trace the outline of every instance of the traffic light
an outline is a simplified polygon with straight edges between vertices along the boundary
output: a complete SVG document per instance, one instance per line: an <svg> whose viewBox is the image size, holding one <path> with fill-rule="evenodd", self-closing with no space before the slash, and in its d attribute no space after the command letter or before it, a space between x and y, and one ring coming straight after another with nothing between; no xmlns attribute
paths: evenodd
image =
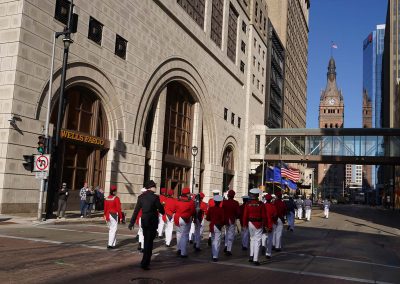
<svg viewBox="0 0 400 284"><path fill-rule="evenodd" d="M40 154L44 154L45 152L46 142L46 138L44 136L40 135L39 137L38 135L38 145L37 150Z"/></svg>
<svg viewBox="0 0 400 284"><path fill-rule="evenodd" d="M23 157L25 161L23 164L24 168L27 170L32 172L33 171L34 161L34 156L32 155L23 155Z"/></svg>

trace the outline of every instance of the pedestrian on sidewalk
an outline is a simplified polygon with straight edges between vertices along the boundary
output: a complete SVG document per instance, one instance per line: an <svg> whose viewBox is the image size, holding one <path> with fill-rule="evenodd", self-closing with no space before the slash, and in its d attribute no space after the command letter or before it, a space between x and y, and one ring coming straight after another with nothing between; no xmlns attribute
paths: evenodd
<svg viewBox="0 0 400 284"><path fill-rule="evenodd" d="M116 244L116 235L118 226L118 222L121 221L122 215L121 208L121 204L120 200L118 196L116 196L117 192L117 188L114 184L110 188L110 195L105 199L104 206L104 219L106 220L109 231L109 235L107 249L114 249Z"/></svg>
<svg viewBox="0 0 400 284"><path fill-rule="evenodd" d="M224 213L224 209L220 207L220 204L223 200L223 196L217 195L213 197L215 207L209 207L206 216L206 220L209 221L209 229L211 234L212 246L212 261L217 262L218 260L222 235L222 227L224 226L225 220Z"/></svg>
<svg viewBox="0 0 400 284"><path fill-rule="evenodd" d="M299 194L298 199L297 197L295 204L296 202L297 212L297 217L300 221L302 219L303 215L303 206L304 202Z"/></svg>
<svg viewBox="0 0 400 284"><path fill-rule="evenodd" d="M152 253L153 246L153 242L157 234L158 222L158 218L159 214L164 214L164 208L161 203L159 196L155 194L156 190L156 183L152 180L148 180L145 185L146 191L138 197L137 203L128 227L131 231L135 221L140 210L142 209L141 225L143 230L144 242L143 255L141 263L141 268L145 270L149 269Z"/></svg>
<svg viewBox="0 0 400 284"><path fill-rule="evenodd" d="M95 193L92 186L91 186L87 188L86 195L86 207L84 213L84 217L86 218L90 218L91 216L92 209L94 202Z"/></svg>
<svg viewBox="0 0 400 284"><path fill-rule="evenodd" d="M57 215L58 219L65 218L65 213L67 202L68 197L69 195L69 191L66 183L62 183L62 187L59 189L58 194L58 206Z"/></svg>
<svg viewBox="0 0 400 284"><path fill-rule="evenodd" d="M311 215L312 206L312 202L309 196L308 195L304 201L304 204L306 220L309 221L310 221Z"/></svg>
<svg viewBox="0 0 400 284"><path fill-rule="evenodd" d="M330 204L331 204L329 200L325 198L324 202L323 203L324 212L324 216L327 220L329 216L329 212Z"/></svg>
<svg viewBox="0 0 400 284"><path fill-rule="evenodd" d="M80 189L79 197L80 195L80 208L81 218L83 218L85 214L86 208L86 193L88 189L88 183L86 182L84 182L84 186Z"/></svg>

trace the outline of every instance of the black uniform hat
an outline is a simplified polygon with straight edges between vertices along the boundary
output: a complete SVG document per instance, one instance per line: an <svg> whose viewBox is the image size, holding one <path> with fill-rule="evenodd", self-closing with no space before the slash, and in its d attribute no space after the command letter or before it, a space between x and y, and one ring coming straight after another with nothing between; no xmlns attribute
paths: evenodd
<svg viewBox="0 0 400 284"><path fill-rule="evenodd" d="M156 187L156 183L152 180L150 180L145 183L145 188L148 189L153 188L151 187Z"/></svg>

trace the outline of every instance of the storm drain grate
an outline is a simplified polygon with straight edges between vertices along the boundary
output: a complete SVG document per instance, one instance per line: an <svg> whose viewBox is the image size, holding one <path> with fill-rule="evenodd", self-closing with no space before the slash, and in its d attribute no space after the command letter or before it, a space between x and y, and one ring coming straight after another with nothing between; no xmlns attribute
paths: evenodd
<svg viewBox="0 0 400 284"><path fill-rule="evenodd" d="M162 284L163 282L162 280L153 278L146 278L140 277L142 278L135 278L131 279L130 283L139 284Z"/></svg>

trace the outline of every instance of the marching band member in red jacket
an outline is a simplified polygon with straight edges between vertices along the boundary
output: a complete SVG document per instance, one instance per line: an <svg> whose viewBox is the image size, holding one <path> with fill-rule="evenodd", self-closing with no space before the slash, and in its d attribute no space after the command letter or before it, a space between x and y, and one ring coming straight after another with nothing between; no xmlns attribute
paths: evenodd
<svg viewBox="0 0 400 284"><path fill-rule="evenodd" d="M219 253L222 235L222 228L225 222L224 209L220 207L220 203L221 203L223 199L219 194L214 197L215 206L209 208L206 215L206 219L211 223L209 223L212 242L212 258L214 262L217 262L218 260Z"/></svg>
<svg viewBox="0 0 400 284"><path fill-rule="evenodd" d="M189 188L183 188L181 195L178 199L176 203L176 212L174 216L174 222L177 227L177 233L176 231L177 239L177 250L178 248L177 254L184 258L188 257L187 256L187 246L189 238L190 224L191 226L192 219L195 214L195 205L194 201L189 198L190 190Z"/></svg>
<svg viewBox="0 0 400 284"><path fill-rule="evenodd" d="M266 207L267 220L266 231L267 235L266 246L266 255L267 259L270 259L272 254L272 250L273 232L273 227L276 226L278 218L277 211L275 205L272 201L272 196L268 193L265 198L266 198L265 209Z"/></svg>
<svg viewBox="0 0 400 284"><path fill-rule="evenodd" d="M174 196L174 191L173 189L169 189L167 193L167 198L165 199L165 203L164 207L165 213L163 216L163 220L166 224L165 233L165 238L166 246L169 247L172 239L174 221L173 217L176 210L176 199L172 196Z"/></svg>
<svg viewBox="0 0 400 284"><path fill-rule="evenodd" d="M239 217L241 228L242 249L244 251L248 249L249 243L249 233L248 228L243 226L243 218L244 210L245 206L249 199L249 196L242 196L243 204L241 204L239 208L239 213L240 211Z"/></svg>
<svg viewBox="0 0 400 284"><path fill-rule="evenodd" d="M197 252L201 251L200 246L201 241L204 229L204 221L205 217L208 207L207 203L203 202L203 198L206 197L202 191L199 195L200 209L199 207L200 211L195 213L197 214L196 215L193 222L195 224L194 237L194 248Z"/></svg>
<svg viewBox="0 0 400 284"><path fill-rule="evenodd" d="M224 210L225 222L225 246L226 250L225 253L227 256L231 256L232 254L231 252L235 236L236 226L236 219L238 219L240 214L239 203L238 201L234 200L235 195L235 191L231 189L227 192L228 199L223 201L222 206Z"/></svg>
<svg viewBox="0 0 400 284"><path fill-rule="evenodd" d="M284 218L286 214L286 206L284 202L282 200L282 193L279 191L276 195L277 198L274 202L276 208L277 214L278 219L273 231L273 244L272 244L275 248L276 252L281 250L281 243L283 228L283 224L285 223L285 219Z"/></svg>
<svg viewBox="0 0 400 284"><path fill-rule="evenodd" d="M164 228L165 223L163 219L163 215L161 214L159 214L159 220L157 232L158 232L158 237L162 239ZM161 188L160 190L160 194L159 199L160 197L160 202L163 206L165 205L165 201L167 197L166 196L167 193L166 188Z"/></svg>
<svg viewBox="0 0 400 284"><path fill-rule="evenodd" d="M266 213L264 204L258 200L258 197L261 192L258 188L254 188L250 190L250 201L246 203L243 216L243 226L248 227L249 231L250 239L250 257L249 262L253 262L256 266L260 265L258 259L259 255L259 251L261 244L263 230L265 225L267 221Z"/></svg>
<svg viewBox="0 0 400 284"><path fill-rule="evenodd" d="M210 208L215 206L215 201L213 199L214 195L215 196L219 195L219 190L214 190L212 191L213 197L211 198L209 199L208 203L208 207ZM209 233L208 246L211 246L211 232ZM220 208L222 205L222 203L219 203Z"/></svg>
<svg viewBox="0 0 400 284"><path fill-rule="evenodd" d="M113 184L110 188L110 195L105 199L104 204L104 219L106 220L109 230L109 235L107 249L111 249L115 248L116 242L116 235L117 231L118 223L122 218L121 205L120 200L118 196L116 196L117 191L117 187Z"/></svg>

